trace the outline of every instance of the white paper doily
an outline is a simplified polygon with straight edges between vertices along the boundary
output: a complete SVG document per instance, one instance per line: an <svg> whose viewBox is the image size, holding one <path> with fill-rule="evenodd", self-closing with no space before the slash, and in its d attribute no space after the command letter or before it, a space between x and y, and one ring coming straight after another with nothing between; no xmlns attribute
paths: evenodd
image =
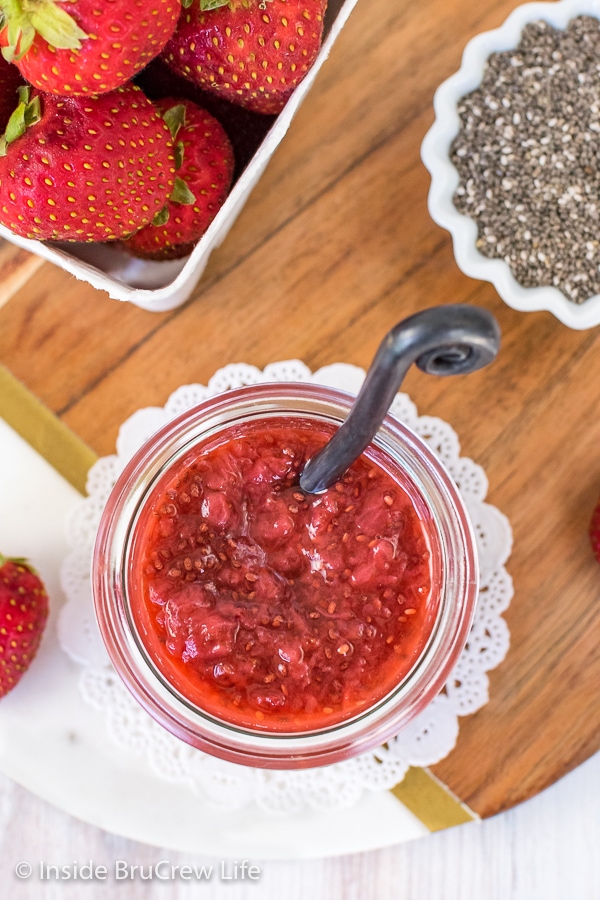
<svg viewBox="0 0 600 900"><path fill-rule="evenodd" d="M508 608L513 592L511 579L504 567L512 547L512 533L507 517L485 501L488 484L484 470L468 458L460 457L460 444L454 430L440 418L420 416L408 395L399 392L390 411L428 443L456 482L467 507L476 533L480 564L480 588L475 617L467 645L444 689L423 712L382 749L331 766L297 771L268 771L227 763L188 746L159 726L131 696L111 666L97 627L93 607L90 578L92 551L100 516L115 481L127 461L146 439L166 422L210 396L244 385L274 381L307 381L357 393L364 378L364 370L345 364L334 364L312 373L301 361L291 360L271 364L262 371L246 364L231 364L216 372L207 385L185 385L174 392L164 406L141 409L124 422L117 437L117 454L99 459L89 472L86 497L78 504L67 524L70 551L61 568L61 583L67 599L58 623L59 643L66 654L80 666L79 688L85 701L104 716L108 736L122 752L146 756L155 775L167 781L187 784L207 802L231 810L255 801L264 811L290 815L304 808L327 809L353 806L365 791L387 790L402 780L409 766L430 766L444 758L455 747L460 717L474 712L488 702L488 672L501 662L510 646L508 629L500 614Z"/></svg>

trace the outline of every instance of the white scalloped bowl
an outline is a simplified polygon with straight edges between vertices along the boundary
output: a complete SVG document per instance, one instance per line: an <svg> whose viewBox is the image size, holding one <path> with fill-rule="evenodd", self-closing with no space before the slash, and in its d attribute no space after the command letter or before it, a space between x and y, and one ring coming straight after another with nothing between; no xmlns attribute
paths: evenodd
<svg viewBox="0 0 600 900"><path fill-rule="evenodd" d="M580 330L600 325L600 293L578 304L571 301L558 289L550 286L524 287L516 281L507 263L502 260L485 258L476 248L477 226L475 221L459 212L454 205L453 197L459 183L459 175L449 156L450 147L460 128L458 105L462 98L480 85L486 62L491 53L517 48L525 24L542 19L558 29L564 29L572 18L584 14L600 17L600 0L559 0L559 2L532 2L517 7L500 28L477 35L465 46L460 70L440 85L434 96L435 121L423 140L420 157L431 175L431 185L428 197L429 212L435 222L450 232L457 264L466 275L492 283L500 296L507 305L522 312L547 310L568 327Z"/></svg>

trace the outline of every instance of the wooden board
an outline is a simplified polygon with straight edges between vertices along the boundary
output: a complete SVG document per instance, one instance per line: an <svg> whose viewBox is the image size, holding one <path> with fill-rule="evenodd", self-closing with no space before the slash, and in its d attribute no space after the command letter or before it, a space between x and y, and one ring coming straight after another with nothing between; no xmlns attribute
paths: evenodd
<svg viewBox="0 0 600 900"><path fill-rule="evenodd" d="M600 489L600 329L572 332L547 313L520 314L505 306L490 285L468 279L456 267L449 236L432 222L426 209L429 177L420 160L420 144L433 119L432 98L436 86L458 68L465 42L478 32L500 25L515 3L424 0L418 3L361 0L285 139L222 247L215 253L190 302L175 311L155 315L115 301L48 264L37 267L26 254L5 246L0 249L0 270L11 274L10 297L0 310L0 361L98 454L112 453L119 424L138 407L163 404L171 391L189 380L204 382L218 367L238 360L261 366L276 359L301 358L312 368L341 360L367 367L382 335L403 316L435 303L464 302L483 305L496 314L504 336L500 357L491 368L462 379L434 379L412 370L404 384L422 414L440 415L458 431L463 453L483 465L490 479L489 500L511 519L515 542L509 565L516 592L507 616L512 646L506 661L490 674L490 702L478 713L462 720L457 749L433 771L468 806L485 818L532 796L600 748L600 721L597 698L600 679L600 570L589 549L587 525ZM21 266L26 282L14 279Z"/></svg>

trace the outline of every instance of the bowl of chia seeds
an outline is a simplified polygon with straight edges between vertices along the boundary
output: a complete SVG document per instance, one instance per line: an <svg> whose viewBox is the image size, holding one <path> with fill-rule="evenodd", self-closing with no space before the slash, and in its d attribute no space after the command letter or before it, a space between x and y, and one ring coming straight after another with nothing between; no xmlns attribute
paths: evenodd
<svg viewBox="0 0 600 900"><path fill-rule="evenodd" d="M439 87L434 98L435 121L423 141L420 155L432 178L428 201L432 219L451 233L457 264L466 275L491 282L508 306L523 311L547 310L572 329L586 329L600 324L600 0L563 0L525 4L515 9L500 28L476 36L466 45L460 70Z"/></svg>

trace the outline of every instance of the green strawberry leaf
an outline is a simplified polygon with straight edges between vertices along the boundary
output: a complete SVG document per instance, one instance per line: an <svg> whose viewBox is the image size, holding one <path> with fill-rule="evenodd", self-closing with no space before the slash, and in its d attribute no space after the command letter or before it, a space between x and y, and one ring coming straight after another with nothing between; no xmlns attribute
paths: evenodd
<svg viewBox="0 0 600 900"><path fill-rule="evenodd" d="M0 553L0 568L7 562L11 562L17 565L21 565L28 566L28 559L21 557L7 557Z"/></svg>
<svg viewBox="0 0 600 900"><path fill-rule="evenodd" d="M196 200L196 198L183 179L176 177L174 183L174 187L170 197L170 200L174 202L186 205L192 205Z"/></svg>
<svg viewBox="0 0 600 900"><path fill-rule="evenodd" d="M80 49L82 40L88 39L88 35L78 25L74 18L60 6L50 0L42 0L30 14L30 22L38 34L49 44L58 49Z"/></svg>
<svg viewBox="0 0 600 900"><path fill-rule="evenodd" d="M42 110L40 96L36 95L31 101L27 103L25 110L25 126L26 128L40 121L42 114Z"/></svg>
<svg viewBox="0 0 600 900"><path fill-rule="evenodd" d="M20 85L17 89L19 103L27 105L29 102L31 89L29 83L24 85Z"/></svg>
<svg viewBox="0 0 600 900"><path fill-rule="evenodd" d="M8 557L1 553L0 554L0 569L3 568L6 563L11 563L17 566L21 566L28 570L31 573L39 578L39 573L31 564L27 558L21 557Z"/></svg>
<svg viewBox="0 0 600 900"><path fill-rule="evenodd" d="M12 113L7 124L4 136L6 144L10 144L25 133L26 128L25 123L25 106L21 103Z"/></svg>
<svg viewBox="0 0 600 900"><path fill-rule="evenodd" d="M184 145L182 141L178 141L174 147L175 169L178 170L180 169L183 163L184 155Z"/></svg>
<svg viewBox="0 0 600 900"><path fill-rule="evenodd" d="M9 62L18 61L29 49L35 37L35 30L27 20L14 20L10 19L8 24L7 35L8 45L2 49L2 56Z"/></svg>
<svg viewBox="0 0 600 900"><path fill-rule="evenodd" d="M220 7L228 5L229 0L200 0L200 11L207 11L216 9Z"/></svg>
<svg viewBox="0 0 600 900"><path fill-rule="evenodd" d="M182 104L178 104L165 111L163 118L170 130L172 140L175 141L180 128L185 126L185 106Z"/></svg>
<svg viewBox="0 0 600 900"><path fill-rule="evenodd" d="M36 95L31 102L29 99L30 90L29 86L22 86L18 88L19 102L16 108L11 115L8 121L4 135L0 139L0 156L6 155L8 145L16 140L24 134L27 128L40 120L42 114L40 96Z"/></svg>
<svg viewBox="0 0 600 900"><path fill-rule="evenodd" d="M2 52L7 61L20 60L31 46L37 33L47 42L57 49L80 49L82 40L87 39L88 35L80 28L75 20L61 5L68 0L0 0L3 25L7 26L7 45Z"/></svg>
<svg viewBox="0 0 600 900"><path fill-rule="evenodd" d="M152 224L155 226L161 226L165 224L169 219L169 214L168 207L166 204L160 211L156 213L153 219Z"/></svg>

